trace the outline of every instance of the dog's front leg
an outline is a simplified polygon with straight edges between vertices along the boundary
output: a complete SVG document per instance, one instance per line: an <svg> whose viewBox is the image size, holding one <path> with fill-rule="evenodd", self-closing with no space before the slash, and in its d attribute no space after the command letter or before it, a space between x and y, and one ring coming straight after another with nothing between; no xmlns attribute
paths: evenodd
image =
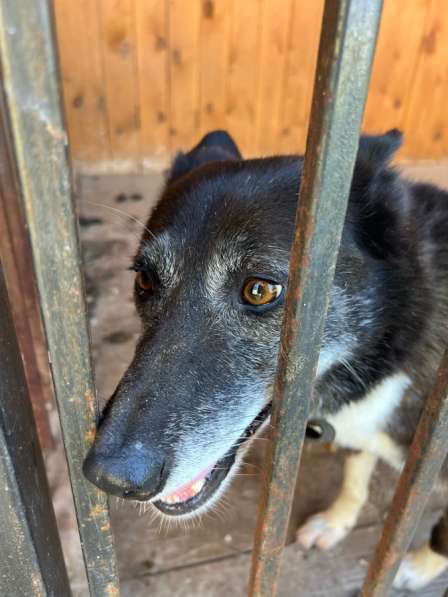
<svg viewBox="0 0 448 597"><path fill-rule="evenodd" d="M416 591L424 587L434 579L448 569L448 508L442 517L432 530L430 542L425 544L418 549L407 553L402 562L394 581L394 587L398 589L406 589Z"/></svg>
<svg viewBox="0 0 448 597"><path fill-rule="evenodd" d="M297 540L304 548L308 549L315 545L321 549L329 549L346 537L357 521L360 512L368 497L370 479L375 467L377 456L363 451L349 456L345 462L343 483L339 495L328 509L309 518L303 526L297 531Z"/></svg>

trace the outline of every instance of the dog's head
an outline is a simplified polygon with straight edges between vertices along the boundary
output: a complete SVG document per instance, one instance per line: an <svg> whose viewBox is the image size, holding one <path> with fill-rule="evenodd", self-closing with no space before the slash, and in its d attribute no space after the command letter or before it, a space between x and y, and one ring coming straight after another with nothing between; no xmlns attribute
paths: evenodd
<svg viewBox="0 0 448 597"><path fill-rule="evenodd" d="M185 516L209 506L222 492L248 442L269 417L269 405L276 366L290 249L293 235L302 159L288 156L243 161L232 139L224 131L208 134L190 153L177 155L160 200L150 218L132 267L135 271L135 303L143 325L133 360L106 407L93 448L86 459L84 470L90 480L109 493L140 500L150 500L166 515ZM318 391L313 412L321 414L336 408L337 403L374 380L376 368L361 369L355 357L366 350L374 351L381 332L375 312L384 308L383 326L389 297L387 286L396 264L407 250L406 189L387 163L401 142L401 134L394 131L380 137L362 137L318 369ZM341 379L331 382L339 367Z"/></svg>

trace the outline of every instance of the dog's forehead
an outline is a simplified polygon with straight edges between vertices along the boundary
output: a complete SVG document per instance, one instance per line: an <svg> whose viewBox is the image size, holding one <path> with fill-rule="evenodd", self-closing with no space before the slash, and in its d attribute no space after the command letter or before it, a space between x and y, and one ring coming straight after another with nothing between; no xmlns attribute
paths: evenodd
<svg viewBox="0 0 448 597"><path fill-rule="evenodd" d="M206 218L197 218L192 226L168 226L155 234L141 245L140 255L155 268L167 286L173 286L186 279L192 282L200 280L204 287L217 289L229 275L241 272L253 273L284 278L287 274L289 255L290 235L286 235L284 226L277 234L275 227L255 216L251 210L231 214L221 213L214 222Z"/></svg>
<svg viewBox="0 0 448 597"><path fill-rule="evenodd" d="M155 271L166 288L194 289L210 296L217 295L224 285L243 276L259 275L286 282L290 247L293 234L299 182L300 161L292 157L209 164L198 168L178 181L167 185L147 224L136 259L138 267L143 263L147 269Z"/></svg>
<svg viewBox="0 0 448 597"><path fill-rule="evenodd" d="M264 247L275 252L275 247L289 245L292 232L298 192L299 171L297 158L273 158L261 160L250 160L236 163L228 162L209 164L196 170L166 188L148 223L149 233L143 236L142 246L155 257L167 257L186 253L207 255L212 253L221 255L231 261L236 252L250 254Z"/></svg>
<svg viewBox="0 0 448 597"><path fill-rule="evenodd" d="M229 275L238 273L255 274L286 280L289 260L289 249L273 239L269 242L265 239L261 242L246 230L237 230L232 233L218 235L211 239L191 243L184 237L180 243L175 232L167 230L154 237L149 243L142 246L140 255L147 264L156 269L159 276L167 287L188 281L193 285L199 282L208 294L212 294L222 287Z"/></svg>

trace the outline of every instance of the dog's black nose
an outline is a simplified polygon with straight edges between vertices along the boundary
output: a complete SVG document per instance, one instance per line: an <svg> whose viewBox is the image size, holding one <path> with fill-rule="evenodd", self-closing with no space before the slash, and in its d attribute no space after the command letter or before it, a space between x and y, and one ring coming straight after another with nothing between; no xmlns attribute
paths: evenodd
<svg viewBox="0 0 448 597"><path fill-rule="evenodd" d="M161 452L144 447L139 441L128 446L117 449L110 453L97 452L93 446L84 462L83 471L88 480L107 493L121 497L139 500L147 500L156 495L160 492L166 480L166 472L165 460Z"/></svg>

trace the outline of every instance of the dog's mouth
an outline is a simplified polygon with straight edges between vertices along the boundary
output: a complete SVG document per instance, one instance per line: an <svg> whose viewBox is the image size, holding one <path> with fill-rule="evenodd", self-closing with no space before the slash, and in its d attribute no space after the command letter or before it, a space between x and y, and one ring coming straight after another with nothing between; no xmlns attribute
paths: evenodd
<svg viewBox="0 0 448 597"><path fill-rule="evenodd" d="M163 513L170 516L181 516L191 514L210 501L217 492L233 467L236 461L237 453L241 448L260 428L270 415L271 411L271 404L269 404L256 417L228 452L212 466L204 470L190 482L184 485L173 492L152 503Z"/></svg>
<svg viewBox="0 0 448 597"><path fill-rule="evenodd" d="M196 476L193 480L174 491L153 502L156 507L163 513L170 516L182 516L191 514L209 502L217 492L233 467L236 461L237 452L252 438L271 414L272 406L270 402L255 418L225 456ZM306 431L306 439L313 441L332 441L334 437L334 430L324 419L309 419Z"/></svg>

